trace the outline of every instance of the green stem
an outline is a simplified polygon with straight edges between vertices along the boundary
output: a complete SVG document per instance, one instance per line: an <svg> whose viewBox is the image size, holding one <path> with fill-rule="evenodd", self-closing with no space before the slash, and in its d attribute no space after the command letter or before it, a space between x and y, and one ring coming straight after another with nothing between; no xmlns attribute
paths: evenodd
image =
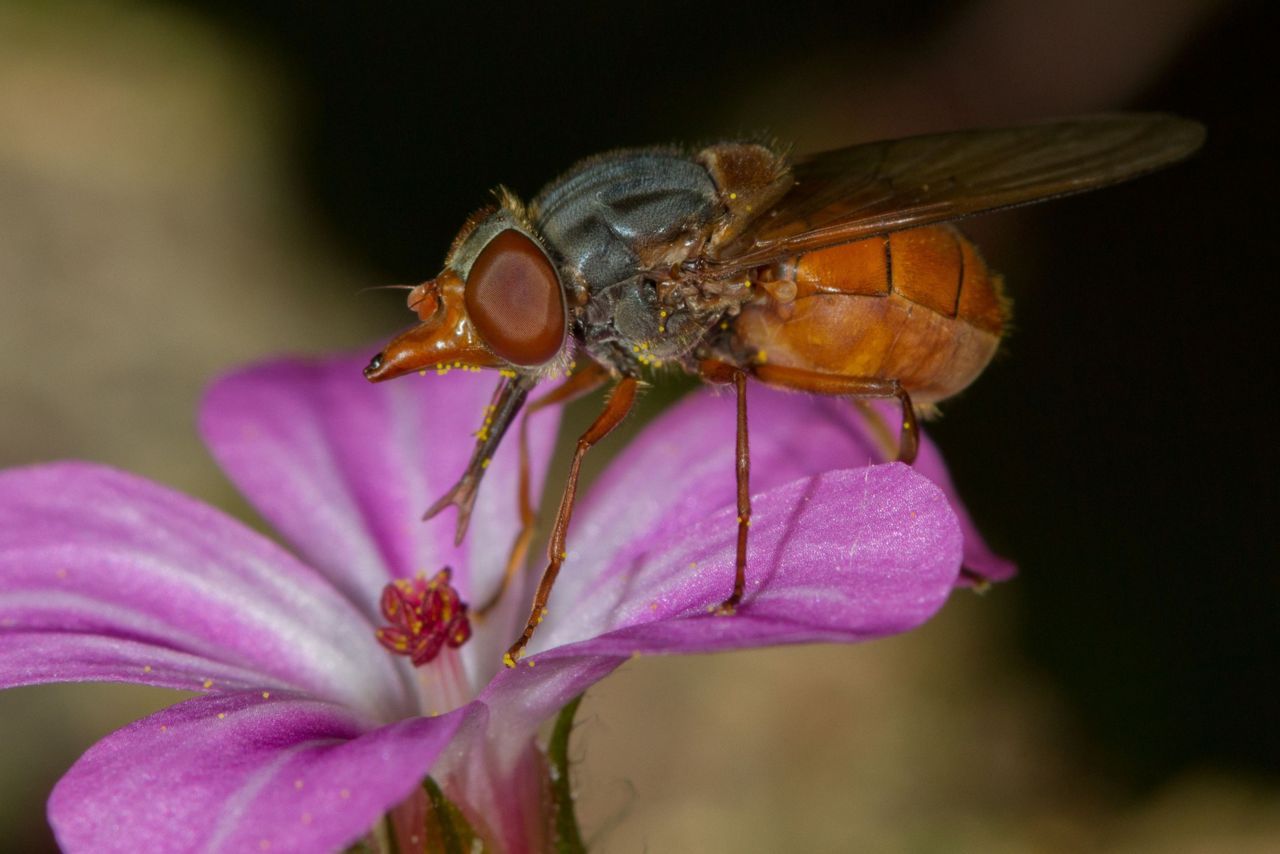
<svg viewBox="0 0 1280 854"><path fill-rule="evenodd" d="M399 844L396 831L395 823L390 812L384 816L384 829L386 834L387 850L388 854L400 854Z"/></svg>
<svg viewBox="0 0 1280 854"><path fill-rule="evenodd" d="M432 778L427 777L423 784L436 818L436 826L439 830L441 845L444 854L462 854L462 844L453 821L452 811L449 803L437 783Z"/></svg>
<svg viewBox="0 0 1280 854"><path fill-rule="evenodd" d="M557 854L585 854L586 850L576 818L570 781L568 751L569 739L573 726L574 716L584 696L580 695L564 707L558 715L548 745L547 754L551 767L551 791L554 813L554 844Z"/></svg>

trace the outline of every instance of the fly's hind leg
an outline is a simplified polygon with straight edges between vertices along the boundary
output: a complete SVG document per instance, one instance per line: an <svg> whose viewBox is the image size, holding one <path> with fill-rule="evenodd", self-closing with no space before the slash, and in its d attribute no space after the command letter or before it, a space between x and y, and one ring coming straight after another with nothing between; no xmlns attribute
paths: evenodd
<svg viewBox="0 0 1280 854"><path fill-rule="evenodd" d="M776 365L763 364L753 366L752 371L756 377L767 384L811 393L857 399L896 398L901 406L901 416L897 460L909 464L915 461L919 444L919 431L915 411L909 394L899 381L861 378L822 373Z"/></svg>
<svg viewBox="0 0 1280 854"><path fill-rule="evenodd" d="M716 360L704 360L699 365L699 375L708 382L719 384L732 383L735 387L737 406L735 464L737 487L737 540L734 587L730 596L718 605L708 610L720 615L731 615L735 612L743 597L745 588L745 570L747 558L748 535L751 518L750 487L750 462L746 391L747 373L737 366Z"/></svg>
<svg viewBox="0 0 1280 854"><path fill-rule="evenodd" d="M914 460L918 447L918 425L909 395L899 382L830 375L773 365L755 365L751 370L756 377L769 384L820 394L858 399L895 397L901 402L902 412L898 459L909 464ZM709 359L699 364L699 374L711 383L734 383L737 400L737 427L736 458L738 529L734 585L731 595L712 610L721 615L733 614L741 602L745 588L745 572L751 511L749 480L750 476L750 461L746 398L746 373L736 366Z"/></svg>

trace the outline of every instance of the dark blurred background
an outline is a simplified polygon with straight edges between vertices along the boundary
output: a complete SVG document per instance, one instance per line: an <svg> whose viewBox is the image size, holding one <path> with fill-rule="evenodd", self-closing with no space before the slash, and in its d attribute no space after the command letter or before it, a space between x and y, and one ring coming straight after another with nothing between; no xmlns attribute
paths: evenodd
<svg viewBox="0 0 1280 854"><path fill-rule="evenodd" d="M1037 2L536 4L156 3L8 3L0 7L0 274L3 285L0 463L83 456L134 469L249 515L203 456L190 425L200 386L221 369L275 352L363 346L405 322L400 295L358 288L433 276L459 223L500 182L526 197L578 158L608 148L769 133L807 151L888 136L1125 108L1176 112L1206 123L1209 142L1193 161L1128 185L966 224L1014 294L1016 327L1001 358L929 428L991 544L1020 563L1022 576L981 598L960 592L936 621L910 636L858 648L813 648L634 663L590 693L578 742L585 825L601 850L1273 850L1280 845L1280 640L1275 441L1269 441L1276 367L1275 196L1274 23L1266 4L1203 0ZM50 844L41 809L49 786L87 743L173 695L80 685L0 694L0 848L34 851ZM648 416L685 385L647 399Z"/></svg>

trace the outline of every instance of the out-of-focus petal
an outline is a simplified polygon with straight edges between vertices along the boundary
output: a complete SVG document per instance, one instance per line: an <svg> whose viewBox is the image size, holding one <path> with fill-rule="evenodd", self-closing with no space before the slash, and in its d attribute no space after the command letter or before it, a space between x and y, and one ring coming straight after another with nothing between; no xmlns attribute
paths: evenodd
<svg viewBox="0 0 1280 854"><path fill-rule="evenodd" d="M759 645L815 641L855 641L906 631L930 617L944 602L961 567L961 537L957 520L944 494L935 484L902 464L890 464L855 470L840 470L791 482L754 497L746 596L736 615L722 618L707 612L731 592L736 550L736 524L732 506L710 516L684 513L679 503L628 540L617 544L607 562L585 567L591 582L554 593L542 634L535 636L536 650L569 644L565 653L699 652Z"/></svg>
<svg viewBox="0 0 1280 854"><path fill-rule="evenodd" d="M245 693L199 698L174 706L120 730L92 747L57 785L48 803L49 818L61 846L69 852L334 851L366 834L384 812L408 796L426 775L470 708L437 718L411 718L368 733L340 706L294 697Z"/></svg>
<svg viewBox="0 0 1280 854"><path fill-rule="evenodd" d="M201 690L205 683L218 692L262 688L298 690L298 685L252 668L239 667L203 654L195 655L168 648L153 642L143 642L75 631L17 631L0 629L0 688L55 682L108 681L141 684L184 690Z"/></svg>
<svg viewBox="0 0 1280 854"><path fill-rule="evenodd" d="M289 687L340 703L376 719L393 719L415 708L400 672L374 640L374 627L326 581L274 543L215 510L141 478L89 463L60 463L0 472L0 676L3 686L60 680L114 679L196 690L227 690L253 685Z"/></svg>
<svg viewBox="0 0 1280 854"><path fill-rule="evenodd" d="M644 536L660 518L673 514L696 520L735 503L736 402L732 392L706 390L694 393L658 418L612 462L580 503L569 536L570 559L558 583L569 591L595 577L592 569L573 571L575 566L596 567L610 560L618 542ZM752 494L757 494L795 479L837 469L851 469L885 461L887 437L876 436L873 422L849 401L780 391L751 384L748 396ZM961 521L966 566L995 581L1013 574L1012 565L993 555L970 524L935 446L923 435L915 470L937 483L947 496ZM896 414L887 421L896 424Z"/></svg>
<svg viewBox="0 0 1280 854"><path fill-rule="evenodd" d="M379 594L389 578L436 571L447 564L455 568L454 580L466 600L482 597L500 577L517 524L517 474L516 429L512 431L488 469L475 506L470 534L461 547L452 545L456 515L451 508L424 524L420 515L462 475L475 444L468 439L480 426L497 380L496 375L461 372L374 385L361 376L366 357L268 362L224 377L211 388L201 408L200 428L216 459L247 498L305 556L373 618ZM543 412L533 420L530 432L535 490L539 488L557 425L557 415Z"/></svg>

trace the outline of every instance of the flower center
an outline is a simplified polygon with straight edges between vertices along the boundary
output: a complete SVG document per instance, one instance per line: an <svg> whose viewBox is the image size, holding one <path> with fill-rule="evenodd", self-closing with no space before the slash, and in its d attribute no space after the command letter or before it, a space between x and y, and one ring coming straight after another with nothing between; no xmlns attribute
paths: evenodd
<svg viewBox="0 0 1280 854"><path fill-rule="evenodd" d="M468 608L450 582L451 568L445 567L429 580L423 572L412 579L399 579L384 587L380 605L382 615L390 625L377 629L376 638L389 651L409 657L415 666L422 666L435 659L445 647L460 648L471 636L471 627L467 616Z"/></svg>

